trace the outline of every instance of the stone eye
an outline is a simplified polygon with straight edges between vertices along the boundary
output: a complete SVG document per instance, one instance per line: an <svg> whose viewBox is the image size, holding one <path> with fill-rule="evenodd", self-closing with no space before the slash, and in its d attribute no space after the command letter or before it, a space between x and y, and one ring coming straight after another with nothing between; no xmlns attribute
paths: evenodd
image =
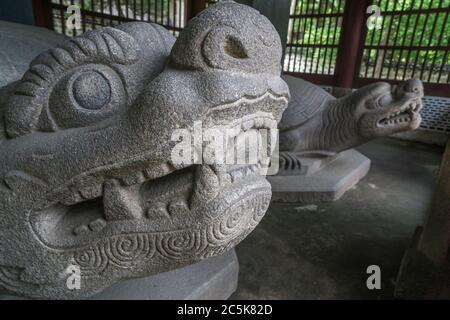
<svg viewBox="0 0 450 320"><path fill-rule="evenodd" d="M74 99L79 106L85 109L92 110L99 110L103 108L109 102L111 95L111 88L109 83L107 79L101 74L96 71L92 70L85 72L78 76L72 85L72 92Z"/></svg>
<svg viewBox="0 0 450 320"><path fill-rule="evenodd" d="M378 101L378 105L382 107L385 106L386 106L393 102L393 98L391 94L385 94L387 95L383 95Z"/></svg>
<svg viewBox="0 0 450 320"><path fill-rule="evenodd" d="M248 56L241 42L235 38L230 36L226 36L225 38L224 45L224 49L225 53L234 58L239 59L243 59L248 58Z"/></svg>
<svg viewBox="0 0 450 320"><path fill-rule="evenodd" d="M126 98L126 89L122 80L118 73L109 66L97 64L91 64L76 69L67 74L63 75L54 88L49 99L48 110L48 118L53 130L81 127L88 126L125 111L127 107Z"/></svg>

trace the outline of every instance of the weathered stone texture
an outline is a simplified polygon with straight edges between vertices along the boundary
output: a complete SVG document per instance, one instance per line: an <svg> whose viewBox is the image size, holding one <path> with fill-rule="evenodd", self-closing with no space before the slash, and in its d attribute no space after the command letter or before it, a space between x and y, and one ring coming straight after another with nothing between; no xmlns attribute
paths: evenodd
<svg viewBox="0 0 450 320"><path fill-rule="evenodd" d="M204 128L233 128L235 136L265 125L264 118L280 120L289 98L288 87L280 76L281 47L279 37L269 21L252 8L227 1L211 7L192 20L176 41L171 34L160 26L144 23L129 23L113 28L107 27L87 32L39 55L19 82L9 92L1 109L4 124L0 144L0 287L8 293L41 298L81 298L90 296L123 279L148 276L185 266L231 249L253 230L266 212L271 196L270 186L265 177L247 167L173 163L171 155L175 142L171 140L174 130L180 128L192 129L194 122L201 120ZM81 289L72 291L67 287L68 271L74 266L81 268ZM241 128L242 118L253 125Z"/></svg>

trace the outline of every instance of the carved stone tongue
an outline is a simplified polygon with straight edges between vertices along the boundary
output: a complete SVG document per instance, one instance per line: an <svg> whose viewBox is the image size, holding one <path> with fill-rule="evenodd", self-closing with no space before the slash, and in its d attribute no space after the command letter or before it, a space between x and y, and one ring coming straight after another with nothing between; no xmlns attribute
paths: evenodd
<svg viewBox="0 0 450 320"><path fill-rule="evenodd" d="M104 183L103 198L104 213L106 220L127 220L141 218L143 214L142 207L137 199L136 194L139 190L140 185L122 186L118 180L109 180Z"/></svg>
<svg viewBox="0 0 450 320"><path fill-rule="evenodd" d="M191 197L190 206L192 208L202 204L206 203L210 200L216 197L219 189L219 181L217 175L209 165L198 165L195 172L195 179L193 192Z"/></svg>

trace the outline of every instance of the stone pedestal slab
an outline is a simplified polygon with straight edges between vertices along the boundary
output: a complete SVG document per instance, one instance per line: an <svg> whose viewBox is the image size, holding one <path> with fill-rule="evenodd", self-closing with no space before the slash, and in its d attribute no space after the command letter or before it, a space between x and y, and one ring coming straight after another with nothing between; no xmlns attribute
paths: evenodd
<svg viewBox="0 0 450 320"><path fill-rule="evenodd" d="M338 199L348 190L367 174L370 168L370 159L353 149L342 152L329 161L319 159L321 168L308 174L303 174L299 169L297 175L295 169L288 173L282 171L277 175L267 177L272 186L272 190L273 194L272 201L283 202L311 202L334 201ZM313 166L310 162L308 166Z"/></svg>

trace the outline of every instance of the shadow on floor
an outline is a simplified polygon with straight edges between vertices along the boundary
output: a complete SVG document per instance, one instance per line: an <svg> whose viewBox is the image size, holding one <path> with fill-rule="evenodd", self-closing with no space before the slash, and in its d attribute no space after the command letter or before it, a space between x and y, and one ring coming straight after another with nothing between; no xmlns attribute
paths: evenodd
<svg viewBox="0 0 450 320"><path fill-rule="evenodd" d="M237 252L240 263L240 275L238 289L231 298L236 299L392 299L396 277L402 257L416 226L422 223L430 202L435 180L439 169L443 148L392 139L380 139L359 147L358 150L372 160L372 166L369 174L339 200L333 203L295 204L272 203L264 219L254 232L237 247ZM366 268L373 264L381 266L382 290L369 291L366 286Z"/></svg>

